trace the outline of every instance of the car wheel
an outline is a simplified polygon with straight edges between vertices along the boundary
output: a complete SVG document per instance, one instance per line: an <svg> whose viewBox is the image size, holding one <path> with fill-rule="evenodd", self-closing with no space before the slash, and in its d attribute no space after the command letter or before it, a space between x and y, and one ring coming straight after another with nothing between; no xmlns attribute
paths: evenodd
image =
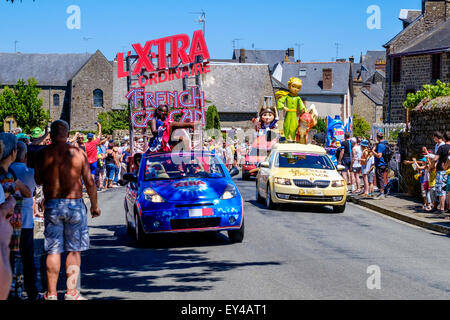
<svg viewBox="0 0 450 320"><path fill-rule="evenodd" d="M248 173L244 173L243 171L242 176L242 180L246 181L250 180L250 175Z"/></svg>
<svg viewBox="0 0 450 320"><path fill-rule="evenodd" d="M336 213L343 213L345 211L346 207L345 203L344 205L340 206L333 206L333 212Z"/></svg>
<svg viewBox="0 0 450 320"><path fill-rule="evenodd" d="M276 206L273 202L271 198L271 192L270 185L267 186L266 203L266 207L271 210L276 208Z"/></svg>
<svg viewBox="0 0 450 320"><path fill-rule="evenodd" d="M240 243L242 242L244 238L245 228L244 220L243 219L241 228L237 230L232 230L228 231L228 236L231 243Z"/></svg>
<svg viewBox="0 0 450 320"><path fill-rule="evenodd" d="M135 239L138 245L138 246L142 246L146 244L147 237L143 230L138 214L136 212L135 217Z"/></svg>
<svg viewBox="0 0 450 320"><path fill-rule="evenodd" d="M134 230L131 226L131 225L128 220L128 207L126 203L125 202L124 208L125 206L125 219L126 227L126 231L128 235L133 235L134 231Z"/></svg>
<svg viewBox="0 0 450 320"><path fill-rule="evenodd" d="M256 183L256 199L257 203L263 204L264 203L263 199L264 200L260 195L259 190L258 183Z"/></svg>

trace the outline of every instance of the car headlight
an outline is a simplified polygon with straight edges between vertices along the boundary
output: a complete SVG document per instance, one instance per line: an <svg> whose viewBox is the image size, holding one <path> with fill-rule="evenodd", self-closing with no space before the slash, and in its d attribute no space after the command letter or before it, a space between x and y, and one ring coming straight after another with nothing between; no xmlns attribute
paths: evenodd
<svg viewBox="0 0 450 320"><path fill-rule="evenodd" d="M150 188L148 188L143 191L145 200L156 203L161 203L166 201L157 193L157 192Z"/></svg>
<svg viewBox="0 0 450 320"><path fill-rule="evenodd" d="M332 181L332 187L336 188L340 187L344 187L345 185L345 180L334 180L336 181Z"/></svg>
<svg viewBox="0 0 450 320"><path fill-rule="evenodd" d="M291 185L291 183L290 179L285 178L281 178L277 177L273 179L276 184L283 185Z"/></svg>
<svg viewBox="0 0 450 320"><path fill-rule="evenodd" d="M231 185L227 185L227 186L222 196L221 195L221 200L226 200L231 199L237 196L237 191L235 186Z"/></svg>

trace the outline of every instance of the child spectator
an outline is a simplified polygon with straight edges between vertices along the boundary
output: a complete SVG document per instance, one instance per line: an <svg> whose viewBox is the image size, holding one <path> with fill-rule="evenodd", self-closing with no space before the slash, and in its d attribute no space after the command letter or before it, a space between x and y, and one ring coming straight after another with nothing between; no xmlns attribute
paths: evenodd
<svg viewBox="0 0 450 320"><path fill-rule="evenodd" d="M430 191L429 178L430 180L429 164L426 158L422 158L421 161L426 163L423 165L419 165L414 159L414 163L416 167L420 172L420 179L422 196L424 199L424 204L422 207L422 209L428 212L432 210L431 205Z"/></svg>

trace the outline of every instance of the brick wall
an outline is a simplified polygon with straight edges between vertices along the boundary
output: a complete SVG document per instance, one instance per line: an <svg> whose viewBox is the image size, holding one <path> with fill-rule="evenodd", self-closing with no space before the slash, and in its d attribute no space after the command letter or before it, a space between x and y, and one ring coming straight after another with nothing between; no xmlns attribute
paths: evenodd
<svg viewBox="0 0 450 320"><path fill-rule="evenodd" d="M72 101L70 113L71 114L70 121L71 130L96 130L96 126L94 123L97 119L99 113L112 110L113 82L113 66L98 50L86 64L72 80ZM94 107L93 98L93 91L97 89L103 90L103 107Z"/></svg>

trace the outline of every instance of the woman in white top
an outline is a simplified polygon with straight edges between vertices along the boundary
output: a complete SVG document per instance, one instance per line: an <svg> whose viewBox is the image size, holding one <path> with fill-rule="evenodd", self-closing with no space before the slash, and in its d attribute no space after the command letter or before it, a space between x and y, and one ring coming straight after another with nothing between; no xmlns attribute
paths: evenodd
<svg viewBox="0 0 450 320"><path fill-rule="evenodd" d="M352 160L351 173L353 176L353 181L355 182L356 186L352 185L352 192L357 194L361 193L360 183L361 165L360 161L362 156L362 150L360 144L359 138L352 138L351 142L352 144Z"/></svg>

